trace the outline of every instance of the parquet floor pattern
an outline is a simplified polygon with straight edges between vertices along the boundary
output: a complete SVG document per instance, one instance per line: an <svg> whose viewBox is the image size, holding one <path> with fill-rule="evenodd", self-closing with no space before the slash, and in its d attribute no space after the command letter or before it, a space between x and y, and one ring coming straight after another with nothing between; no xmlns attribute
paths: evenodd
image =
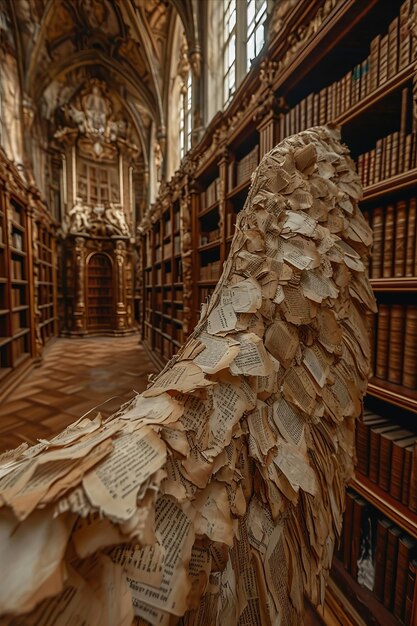
<svg viewBox="0 0 417 626"><path fill-rule="evenodd" d="M68 425L89 411L89 417L93 417L99 409L103 416L107 416L114 412L121 404L146 388L148 377L155 369L139 342L138 335L126 337L97 337L82 339L74 339L58 338L46 349L42 364L28 373L23 382L9 394L0 406L0 451L13 448L25 441L33 443L39 438L47 438L59 432Z"/></svg>

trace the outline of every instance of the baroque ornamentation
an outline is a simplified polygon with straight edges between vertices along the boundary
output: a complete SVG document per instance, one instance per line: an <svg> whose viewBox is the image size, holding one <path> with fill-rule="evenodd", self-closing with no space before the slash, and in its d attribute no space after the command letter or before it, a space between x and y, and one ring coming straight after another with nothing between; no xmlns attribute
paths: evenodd
<svg viewBox="0 0 417 626"><path fill-rule="evenodd" d="M83 202L82 198L77 197L74 205L68 212L64 219L64 223L63 228L64 234L78 235L83 234L91 236L131 237L130 229L127 223L125 214L121 205L110 202L103 205L95 206L89 205Z"/></svg>

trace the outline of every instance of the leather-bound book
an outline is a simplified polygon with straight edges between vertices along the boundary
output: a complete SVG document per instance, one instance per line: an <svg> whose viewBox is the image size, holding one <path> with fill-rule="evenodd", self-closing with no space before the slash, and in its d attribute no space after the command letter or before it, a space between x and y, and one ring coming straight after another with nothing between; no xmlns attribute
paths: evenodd
<svg viewBox="0 0 417 626"><path fill-rule="evenodd" d="M372 217L372 225L374 237L371 261L371 278L380 278L382 274L382 265L383 251L384 220L383 207L377 207L373 210Z"/></svg>
<svg viewBox="0 0 417 626"><path fill-rule="evenodd" d="M383 144L383 139L378 139L376 143L375 152L375 163L374 182L377 183L382 179L382 166Z"/></svg>
<svg viewBox="0 0 417 626"><path fill-rule="evenodd" d="M370 46L370 90L373 91L378 87L378 75L379 53L381 36L379 34L371 41Z"/></svg>
<svg viewBox="0 0 417 626"><path fill-rule="evenodd" d="M407 233L406 250L405 276L413 276L417 275L417 265L416 242L417 204L417 198L414 197L409 200L408 213Z"/></svg>
<svg viewBox="0 0 417 626"><path fill-rule="evenodd" d="M389 491L392 455L392 451L393 441L399 441L413 435L412 431L406 429L398 428L392 431L381 433L380 438L379 468L378 483L381 488L386 491Z"/></svg>
<svg viewBox="0 0 417 626"><path fill-rule="evenodd" d="M387 178L395 176L399 173L399 166L398 162L399 158L399 139L400 135L398 131L391 134L391 151L389 161L389 168L387 172Z"/></svg>
<svg viewBox="0 0 417 626"><path fill-rule="evenodd" d="M388 34L381 37L380 47L379 64L379 85L383 84L387 80L388 76Z"/></svg>
<svg viewBox="0 0 417 626"><path fill-rule="evenodd" d="M397 563L399 538L403 532L397 527L393 527L388 530L387 549L386 554L384 583L383 604L387 609L392 611L393 607L395 591L395 582Z"/></svg>
<svg viewBox="0 0 417 626"><path fill-rule="evenodd" d="M406 309L405 322L405 333L402 384L406 387L412 389L417 389L417 305L408 305Z"/></svg>
<svg viewBox="0 0 417 626"><path fill-rule="evenodd" d="M377 332L376 347L375 370L375 376L382 379L386 379L388 374L388 349L390 320L390 306L382 303L379 307L377 319Z"/></svg>
<svg viewBox="0 0 417 626"><path fill-rule="evenodd" d="M410 486L411 475L413 454L414 449L414 445L410 445L404 449L404 460L403 475L401 497L401 501L404 505L409 506Z"/></svg>
<svg viewBox="0 0 417 626"><path fill-rule="evenodd" d="M409 536L405 535L405 536L400 537L398 544L398 551L396 577L395 586L394 609L394 614L398 619L402 620L405 612L405 605L407 589L407 583L409 567L409 562L415 554L416 545L417 545L415 540Z"/></svg>
<svg viewBox="0 0 417 626"><path fill-rule="evenodd" d="M325 124L327 120L326 118L327 112L327 88L323 88L319 93L320 98L319 111L319 121L320 125Z"/></svg>
<svg viewBox="0 0 417 626"><path fill-rule="evenodd" d="M390 423L383 425L370 428L370 447L369 470L369 477L372 482L376 483L378 482L379 470L380 444L380 436L382 433L389 432L398 428L398 424L391 424Z"/></svg>
<svg viewBox="0 0 417 626"><path fill-rule="evenodd" d="M404 336L405 314L405 307L402 305L392 305L390 312L389 350L388 357L388 380L393 383L401 384L402 380L403 362Z"/></svg>
<svg viewBox="0 0 417 626"><path fill-rule="evenodd" d="M409 500L409 507L412 511L417 513L417 445L414 445L412 450L411 469L410 477Z"/></svg>
<svg viewBox="0 0 417 626"><path fill-rule="evenodd" d="M385 417L376 415L372 413L364 414L362 418L356 422L356 439L357 461L356 470L364 476L368 476L369 470L370 438L370 428L372 427L381 426L385 424L389 424L389 419Z"/></svg>
<svg viewBox="0 0 417 626"><path fill-rule="evenodd" d="M383 179L388 179L391 175L391 170L392 150L393 134L389 134L385 139L384 151L385 153L383 157L384 168L383 171Z"/></svg>
<svg viewBox="0 0 417 626"><path fill-rule="evenodd" d="M410 0L405 0L402 4L400 9L399 24L399 70L401 70L408 66L411 60L411 33L409 23L411 4Z"/></svg>
<svg viewBox="0 0 417 626"><path fill-rule="evenodd" d="M409 437L393 442L392 449L390 486L389 491L392 497L400 501L402 496L402 491L405 474L405 453L406 449L414 444L417 440L417 433ZM411 469L411 464L408 469L409 473Z"/></svg>
<svg viewBox="0 0 417 626"><path fill-rule="evenodd" d="M370 186L374 184L375 180L375 165L376 151L377 150L373 149L369 152L369 157L368 176L367 185Z"/></svg>
<svg viewBox="0 0 417 626"><path fill-rule="evenodd" d="M388 78L395 76L398 70L398 59L399 37L399 19L397 16L390 24L388 30Z"/></svg>
<svg viewBox="0 0 417 626"><path fill-rule="evenodd" d="M358 565L357 563L359 558L363 533L363 527L364 517L367 505L367 502L359 496L355 496L353 506L352 527L351 540L350 572L354 580L357 581Z"/></svg>
<svg viewBox="0 0 417 626"><path fill-rule="evenodd" d="M382 275L384 278L388 278L392 277L393 267L394 245L395 217L395 210L394 205L390 204L386 207L385 215L384 232L383 263L383 271Z"/></svg>
<svg viewBox="0 0 417 626"><path fill-rule="evenodd" d="M395 224L395 234L394 269L394 277L401 277L405 275L405 261L407 230L407 204L405 200L397 201L396 207Z"/></svg>
<svg viewBox="0 0 417 626"><path fill-rule="evenodd" d="M375 572L374 587L373 592L381 603L383 601L384 591L385 568L388 538L388 531L393 525L390 519L383 518L378 519L376 532L375 555Z"/></svg>
<svg viewBox="0 0 417 626"><path fill-rule="evenodd" d="M343 529L343 564L346 570L350 571L351 547L352 529L352 525L354 502L354 494L348 491L346 495L346 506L344 514Z"/></svg>
<svg viewBox="0 0 417 626"><path fill-rule="evenodd" d="M408 87L402 88L401 97L401 112L400 123L399 142L398 165L398 173L402 173L404 171L405 155L405 145L407 130L407 125L409 106L409 91Z"/></svg>
<svg viewBox="0 0 417 626"><path fill-rule="evenodd" d="M404 614L403 620L406 626L415 626L412 622L413 612L413 601L416 587L417 559L412 559L409 563L408 572L405 603Z"/></svg>
<svg viewBox="0 0 417 626"><path fill-rule="evenodd" d="M413 138L413 134L408 134L405 138L404 159L404 163L403 172L407 171L412 168L413 158L412 160Z"/></svg>

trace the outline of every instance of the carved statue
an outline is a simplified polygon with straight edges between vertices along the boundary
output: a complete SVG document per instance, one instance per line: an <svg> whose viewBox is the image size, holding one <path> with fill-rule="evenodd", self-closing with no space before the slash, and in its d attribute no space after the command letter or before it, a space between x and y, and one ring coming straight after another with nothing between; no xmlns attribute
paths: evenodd
<svg viewBox="0 0 417 626"><path fill-rule="evenodd" d="M130 230L126 220L126 216L121 205L109 202L105 209L104 218L108 224L107 228L110 235L115 235L130 236Z"/></svg>
<svg viewBox="0 0 417 626"><path fill-rule="evenodd" d="M91 223L89 219L90 208L84 204L82 197L77 197L74 206L69 211L64 221L64 231L74 234L88 233L91 227Z"/></svg>
<svg viewBox="0 0 417 626"><path fill-rule="evenodd" d="M1 554L11 555L0 591L0 607L7 617L30 612L30 618L17 618L16 623L47 624L146 624L194 626L297 626L304 623L304 599L322 605L333 554L341 529L346 487L354 472L354 421L359 417L370 371L371 352L366 320L376 308L366 269L373 235L358 206L362 188L353 163L335 128L317 127L286 139L265 156L255 172L219 282L192 335L162 371L151 379L148 388L103 423L99 415L93 420L81 419L51 441L42 440L31 449L24 445L2 457L0 496ZM187 202L181 202L184 236L188 230ZM123 246L117 247L118 263L123 259Z"/></svg>

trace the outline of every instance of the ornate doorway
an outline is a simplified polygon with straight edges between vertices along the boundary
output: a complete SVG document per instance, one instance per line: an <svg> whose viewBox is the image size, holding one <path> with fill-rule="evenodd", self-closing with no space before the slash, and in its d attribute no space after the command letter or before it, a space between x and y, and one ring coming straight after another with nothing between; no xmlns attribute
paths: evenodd
<svg viewBox="0 0 417 626"><path fill-rule="evenodd" d="M114 309L113 302L113 279L112 262L109 256L104 253L94 253L88 258L87 271L87 330L92 331L109 330L113 328Z"/></svg>

